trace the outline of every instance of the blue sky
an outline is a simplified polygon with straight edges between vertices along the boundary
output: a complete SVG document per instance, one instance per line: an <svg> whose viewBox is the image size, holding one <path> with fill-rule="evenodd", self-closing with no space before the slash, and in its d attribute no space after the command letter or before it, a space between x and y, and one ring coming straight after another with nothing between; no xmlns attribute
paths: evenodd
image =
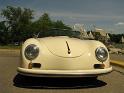
<svg viewBox="0 0 124 93"><path fill-rule="evenodd" d="M96 25L96 27L99 27L104 29L108 32L115 33L124 33L124 0L0 0L0 11L6 7L7 5L23 7L28 8L30 8L36 12L34 12L35 18L36 19L37 19L45 12L49 13L50 17L54 20L61 20L65 23L71 26L77 23L84 24L85 28L88 30L90 30L92 27L92 25ZM1 16L0 19L1 20L2 20Z"/></svg>

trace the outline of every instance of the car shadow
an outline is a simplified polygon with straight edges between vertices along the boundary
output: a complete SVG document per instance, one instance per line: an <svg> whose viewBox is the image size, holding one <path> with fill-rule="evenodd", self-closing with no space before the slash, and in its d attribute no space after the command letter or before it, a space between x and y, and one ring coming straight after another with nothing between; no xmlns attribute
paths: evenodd
<svg viewBox="0 0 124 93"><path fill-rule="evenodd" d="M85 88L92 88L106 86L104 85L108 84L100 80L91 78L80 78L82 77L78 78L56 78L40 77L31 77L25 76L18 74L14 77L13 82L14 84L13 85L17 87L23 88L38 89L70 89Z"/></svg>

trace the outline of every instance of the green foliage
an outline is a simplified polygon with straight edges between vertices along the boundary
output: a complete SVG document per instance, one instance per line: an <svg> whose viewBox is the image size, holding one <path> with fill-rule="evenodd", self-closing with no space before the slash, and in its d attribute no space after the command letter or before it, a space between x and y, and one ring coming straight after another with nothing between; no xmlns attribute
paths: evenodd
<svg viewBox="0 0 124 93"><path fill-rule="evenodd" d="M6 45L6 44L10 42L10 34L11 36L10 32L9 32L7 27L6 26L6 22L5 21L1 21L0 24L0 44Z"/></svg>
<svg viewBox="0 0 124 93"><path fill-rule="evenodd" d="M34 33L35 35L39 32L46 33L50 34L47 31L53 28L64 29L72 30L71 29L71 28L64 24L61 20L53 21L52 21L47 13L45 13L42 15L41 16L38 20L34 21L31 20L35 17L33 17L33 10L25 8L9 6L6 7L6 8L1 11L1 15L6 19L2 22L0 22L0 36L1 34L0 40L0 44L6 45L10 43L11 44L15 42L19 42L20 43L33 36Z"/></svg>
<svg viewBox="0 0 124 93"><path fill-rule="evenodd" d="M124 49L124 44L119 43L115 43L114 45L113 43L114 47L122 49Z"/></svg>
<svg viewBox="0 0 124 93"><path fill-rule="evenodd" d="M71 28L65 25L61 20L53 21L52 21L47 13L44 13L39 19L32 23L32 27L31 25L33 33L36 34L39 32L42 32L42 36L41 37L53 35L52 32L51 33L52 29L58 29L60 30L56 30L59 31L61 34L60 29L62 29L71 30ZM49 31L50 29L51 31Z"/></svg>
<svg viewBox="0 0 124 93"><path fill-rule="evenodd" d="M27 38L28 37L30 37L29 33L30 29L30 27L29 27L31 23L31 19L33 18L33 14L32 13L33 11L29 9L23 8L25 9L23 9L19 7L17 7L7 6L5 10L4 8L1 13L1 14L6 20L4 21L8 24L8 28L11 33L11 42L17 42L17 41L19 42Z"/></svg>
<svg viewBox="0 0 124 93"><path fill-rule="evenodd" d="M32 29L34 33L38 33L40 31L46 31L50 29L51 27L52 29L52 22L48 14L46 13L44 13L39 19L32 23Z"/></svg>
<svg viewBox="0 0 124 93"><path fill-rule="evenodd" d="M71 28L65 25L61 20L57 20L56 22L53 22L53 28L66 29L71 30Z"/></svg>
<svg viewBox="0 0 124 93"><path fill-rule="evenodd" d="M0 44L0 49L20 49L21 47L21 46L9 45L3 45L1 46Z"/></svg>
<svg viewBox="0 0 124 93"><path fill-rule="evenodd" d="M5 19L5 20L0 22L0 45L14 44L16 42L20 43L31 37L35 34L36 35L40 32L42 32L41 37L47 36L52 35L50 36L54 35L55 37L56 33L58 35L66 35L71 37L72 35L74 38L75 34L77 34L76 37L78 37L80 33L74 32L74 31L72 32L70 27L66 25L60 20L55 21L51 20L51 19L48 13L44 13L38 20L32 21L33 17L33 10L25 8L9 6L6 7L6 8L1 11L1 17L2 15ZM124 34L109 34L111 41L115 43L119 43L121 39L122 36L124 36ZM98 34L99 33L95 34L96 39L97 39L101 36ZM51 29L55 29L57 30L53 32Z"/></svg>
<svg viewBox="0 0 124 93"><path fill-rule="evenodd" d="M124 35L124 34L109 34L111 42L118 43L120 43L122 35L123 37Z"/></svg>
<svg viewBox="0 0 124 93"><path fill-rule="evenodd" d="M42 25L40 25L42 30L45 31L46 31L52 27L52 22L48 14L46 13L44 13L39 19L39 23Z"/></svg>

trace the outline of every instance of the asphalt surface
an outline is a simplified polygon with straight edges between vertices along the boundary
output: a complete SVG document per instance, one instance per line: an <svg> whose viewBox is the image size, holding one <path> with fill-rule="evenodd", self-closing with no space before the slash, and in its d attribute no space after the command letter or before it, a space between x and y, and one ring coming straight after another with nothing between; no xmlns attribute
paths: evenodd
<svg viewBox="0 0 124 93"><path fill-rule="evenodd" d="M124 55L120 54L110 54L110 59L118 61L124 62Z"/></svg>
<svg viewBox="0 0 124 93"><path fill-rule="evenodd" d="M44 78L26 77L22 76L17 73L16 70L18 66L20 61L20 57L19 52L9 53L4 53L0 51L0 74L1 72L0 79L0 93L124 93L124 68L116 67L114 65L113 70L114 68L113 72L103 76L99 76L97 80L84 80L84 78ZM117 58L115 59L118 59L118 57L116 56ZM121 59L123 57L122 55Z"/></svg>

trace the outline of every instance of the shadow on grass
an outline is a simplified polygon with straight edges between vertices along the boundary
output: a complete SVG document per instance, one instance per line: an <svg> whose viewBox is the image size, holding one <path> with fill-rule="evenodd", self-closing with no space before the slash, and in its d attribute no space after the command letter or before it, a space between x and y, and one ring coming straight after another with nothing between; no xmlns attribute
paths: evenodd
<svg viewBox="0 0 124 93"><path fill-rule="evenodd" d="M105 86L108 83L103 82L103 81L91 78L80 78L82 77L78 78L50 78L46 77L48 78L44 77L31 77L23 76L19 74L17 74L13 80L14 86L22 88L38 89L71 89L86 88L92 88Z"/></svg>

